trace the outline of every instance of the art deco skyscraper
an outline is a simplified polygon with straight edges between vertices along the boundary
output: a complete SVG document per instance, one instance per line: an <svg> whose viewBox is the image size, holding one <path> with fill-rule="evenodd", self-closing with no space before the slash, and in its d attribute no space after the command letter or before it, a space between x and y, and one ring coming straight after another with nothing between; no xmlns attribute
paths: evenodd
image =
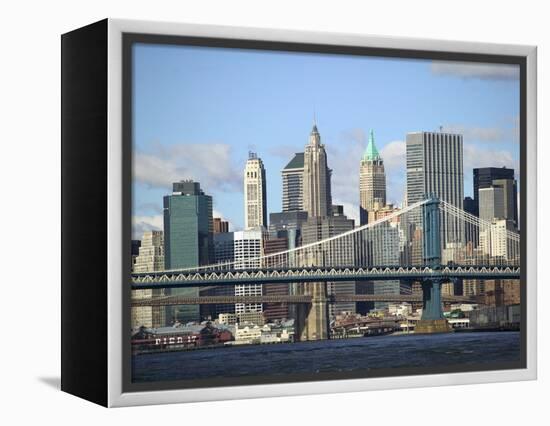
<svg viewBox="0 0 550 426"><path fill-rule="evenodd" d="M257 153L249 152L249 157L244 170L244 198L245 220L245 229L248 229L260 226L267 227L266 185L266 178L265 169L262 160L258 158Z"/></svg>
<svg viewBox="0 0 550 426"><path fill-rule="evenodd" d="M383 161L375 145L373 129L369 134L369 141L360 163L360 221L362 226L368 222L368 212L384 208L386 204L386 179Z"/></svg>
<svg viewBox="0 0 550 426"><path fill-rule="evenodd" d="M325 217L330 215L332 202L331 191L331 171L328 167L327 160L327 156L324 145L321 142L321 138L315 123L310 134L309 141L305 148L304 157L303 186L303 209L307 212L309 217Z"/></svg>

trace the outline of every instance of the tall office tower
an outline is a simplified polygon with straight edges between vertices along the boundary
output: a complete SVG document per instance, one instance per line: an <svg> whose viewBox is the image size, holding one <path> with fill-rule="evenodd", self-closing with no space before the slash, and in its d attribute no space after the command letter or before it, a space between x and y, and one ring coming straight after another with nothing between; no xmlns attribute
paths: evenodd
<svg viewBox="0 0 550 426"><path fill-rule="evenodd" d="M407 207L426 198L426 196L435 196L463 210L464 191L463 182L463 135L440 132L413 132L406 135L407 199ZM418 246L422 241L417 239L417 231L423 228L421 210L417 208L417 211L409 213L406 220L407 239L411 244L411 260L418 264L422 264L424 256L422 245ZM459 247L464 243L464 224L457 218L448 217L446 221L440 225L440 229L444 236L445 243ZM420 247L420 251L415 250Z"/></svg>
<svg viewBox="0 0 550 426"><path fill-rule="evenodd" d="M309 143L305 146L304 159L303 184L303 210L307 212L310 218L317 217L325 217L331 214L330 210L332 202L331 195L331 169L328 168L326 151L324 146L321 142L321 138L316 125L314 125L309 138Z"/></svg>
<svg viewBox="0 0 550 426"><path fill-rule="evenodd" d="M517 206L517 184L516 180L512 179L494 179L492 182L492 186L502 188L503 192L504 218L510 221L512 221L515 226L518 227Z"/></svg>
<svg viewBox="0 0 550 426"><path fill-rule="evenodd" d="M406 141L407 190L407 206L423 199L428 194L432 194L445 201L461 209L463 208L464 192L463 183L464 179L463 172L463 135L438 132L417 132L407 134Z"/></svg>
<svg viewBox="0 0 550 426"><path fill-rule="evenodd" d="M259 258L262 254L263 250L264 228L260 227L249 229L242 231L234 232L234 253L235 269L241 269L258 268L262 266ZM262 284L237 284L235 287L235 296L262 296L263 288ZM237 315L249 312L262 312L263 308L262 303L237 303L235 306L235 312Z"/></svg>
<svg viewBox="0 0 550 426"><path fill-rule="evenodd" d="M213 230L214 234L221 233L225 233L229 232L229 225L228 221L225 221L220 218L216 217L214 218L213 219Z"/></svg>
<svg viewBox="0 0 550 426"><path fill-rule="evenodd" d="M506 190L507 208L511 211L507 212L506 218L512 220L517 224L517 182L514 178L514 169L503 167L487 167L483 168L473 168L473 179L474 201L476 204L476 215L479 215L479 188L489 187L493 185L503 186L501 182L497 184L495 180L502 181L500 180L512 181L504 185Z"/></svg>
<svg viewBox="0 0 550 426"><path fill-rule="evenodd" d="M505 219L504 189L499 186L490 186L488 187L479 188L478 194L479 206L479 218L488 222L490 222L494 219Z"/></svg>
<svg viewBox="0 0 550 426"><path fill-rule="evenodd" d="M386 204L386 179L383 161L375 145L373 129L369 134L369 141L360 163L360 177L359 181L360 201L360 221L361 225L368 223L368 213L376 209L384 208Z"/></svg>
<svg viewBox="0 0 550 426"><path fill-rule="evenodd" d="M337 209L337 215L325 217L317 217L309 218L306 223L302 225L302 244L304 245L312 243L332 237L353 229L355 224L353 219L349 219L343 213L339 214ZM324 254L323 258L317 259L311 259L312 266L344 266L354 264L355 248L351 243L347 246L340 246L338 250ZM343 282L327 282L327 295L333 295L351 296L355 295L356 285L355 281L347 281ZM328 313L331 318L342 312L356 313L356 306L354 302L342 302L330 304Z"/></svg>
<svg viewBox="0 0 550 426"><path fill-rule="evenodd" d="M245 230L259 226L267 227L267 217L266 178L265 169L262 160L258 158L257 153L249 152L249 157L246 164L244 172L244 198L245 220Z"/></svg>
<svg viewBox="0 0 550 426"><path fill-rule="evenodd" d="M234 232L220 232L213 235L214 256L212 264L220 264L229 263L234 261ZM235 304L226 303L224 304L216 304L206 305L203 308L203 314L215 320L222 313L235 313ZM201 295L208 296L235 296L235 287L232 285L220 285L201 291Z"/></svg>
<svg viewBox="0 0 550 426"><path fill-rule="evenodd" d="M265 303L263 311L264 317L266 321L277 320L289 318L289 308L287 303ZM267 255L282 252L288 250L289 246L287 237L270 237L263 240L264 248L264 255ZM265 285L263 291L265 296L285 296L289 295L289 284L283 283ZM274 267L278 266L275 258L268 258L265 259L264 267Z"/></svg>
<svg viewBox="0 0 550 426"><path fill-rule="evenodd" d="M282 211L284 212L303 211L303 194L304 160L304 153L296 153L292 159L284 168L281 172L282 176Z"/></svg>
<svg viewBox="0 0 550 426"><path fill-rule="evenodd" d="M164 240L162 231L146 231L143 236L132 272L138 273L160 271L164 270ZM132 307L132 328L136 328L142 326L150 328L153 327L162 327L166 325L166 307L142 306L144 307ZM132 293L132 299L148 299L165 295L165 289L151 289L149 290L134 290Z"/></svg>
<svg viewBox="0 0 550 426"><path fill-rule="evenodd" d="M165 270L194 267L211 263L213 259L213 232L212 197L204 193L200 188L200 183L189 180L173 183L173 193L164 197L164 218ZM171 318L182 322L197 321L201 320L199 305L174 306ZM199 296L198 288L182 289L172 290L171 294L185 296Z"/></svg>

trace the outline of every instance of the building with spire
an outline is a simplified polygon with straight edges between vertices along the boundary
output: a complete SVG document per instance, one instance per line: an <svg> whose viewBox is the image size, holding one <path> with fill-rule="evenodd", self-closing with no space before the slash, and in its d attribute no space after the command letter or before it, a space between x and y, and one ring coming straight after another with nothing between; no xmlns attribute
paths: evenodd
<svg viewBox="0 0 550 426"><path fill-rule="evenodd" d="M249 152L249 157L246 164L244 172L244 189L245 229L250 229L260 226L267 227L266 172L262 160L253 152Z"/></svg>
<svg viewBox="0 0 550 426"><path fill-rule="evenodd" d="M361 225L368 223L369 212L385 208L386 204L386 178L384 164L382 159L375 145L373 129L371 129L369 135L369 139L367 147L361 159L360 166L359 193L360 191L360 221Z"/></svg>
<svg viewBox="0 0 550 426"><path fill-rule="evenodd" d="M331 169L328 168L326 151L324 146L321 142L321 137L315 123L310 134L309 141L305 148L304 154L303 177L303 210L307 212L309 217L325 217L330 216L331 212L332 199L331 194Z"/></svg>

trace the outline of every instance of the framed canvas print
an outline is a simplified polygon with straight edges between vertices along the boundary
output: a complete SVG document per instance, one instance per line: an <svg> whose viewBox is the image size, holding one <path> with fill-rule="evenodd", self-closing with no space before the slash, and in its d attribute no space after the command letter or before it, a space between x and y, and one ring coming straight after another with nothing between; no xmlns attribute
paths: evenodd
<svg viewBox="0 0 550 426"><path fill-rule="evenodd" d="M118 20L107 19L62 35L62 390L106 406L114 406L536 379L536 47Z"/></svg>

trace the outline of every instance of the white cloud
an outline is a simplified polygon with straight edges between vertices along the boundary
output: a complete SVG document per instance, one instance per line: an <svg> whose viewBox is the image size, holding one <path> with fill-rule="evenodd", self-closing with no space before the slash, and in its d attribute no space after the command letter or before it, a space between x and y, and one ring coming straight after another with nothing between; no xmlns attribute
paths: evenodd
<svg viewBox="0 0 550 426"><path fill-rule="evenodd" d="M431 65L432 74L444 76L452 76L467 79L498 80L515 80L519 79L519 66L515 65L482 63L462 62L433 61Z"/></svg>
<svg viewBox="0 0 550 426"><path fill-rule="evenodd" d="M156 145L153 149L154 153L137 152L134 161L134 178L137 182L142 183L150 187L155 187L167 189L171 187L172 183L185 179L192 179L201 183L201 187L208 193L216 190L225 191L242 191L241 182L242 171L234 163L231 156L231 147L226 144L181 144L166 146Z"/></svg>
<svg viewBox="0 0 550 426"><path fill-rule="evenodd" d="M501 142L509 135L505 129L497 127L479 127L456 124L451 124L442 127L445 132L462 134L465 141L488 142Z"/></svg>
<svg viewBox="0 0 550 426"><path fill-rule="evenodd" d="M387 202L392 204L401 205L403 200L406 183L406 143L403 141L393 141L384 146L381 150L380 154L384 162L386 174L387 196Z"/></svg>
<svg viewBox="0 0 550 426"><path fill-rule="evenodd" d="M220 211L215 209L213 209L213 217L218 217L222 219L223 220L228 222L229 230L229 232L239 231L242 230L240 226L238 226L230 219L226 216Z"/></svg>
<svg viewBox="0 0 550 426"><path fill-rule="evenodd" d="M141 239L145 231L156 230L163 230L163 215L155 215L151 216L132 216L132 239Z"/></svg>
<svg viewBox="0 0 550 426"><path fill-rule="evenodd" d="M477 145L465 143L463 156L464 160L464 164L463 165L465 174L471 174L471 170L474 168L485 167L504 167L513 168L518 172L518 163L509 151L492 149L488 149Z"/></svg>

